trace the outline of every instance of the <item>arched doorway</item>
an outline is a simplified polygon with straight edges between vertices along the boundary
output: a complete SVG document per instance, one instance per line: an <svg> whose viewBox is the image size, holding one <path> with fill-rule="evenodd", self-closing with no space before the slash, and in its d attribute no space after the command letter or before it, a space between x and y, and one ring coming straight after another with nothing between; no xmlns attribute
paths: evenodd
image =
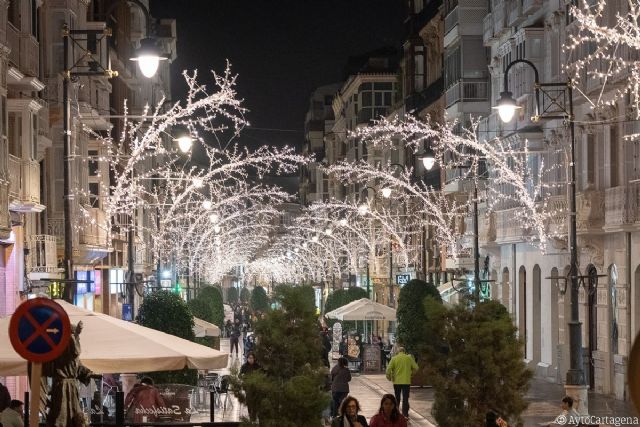
<svg viewBox="0 0 640 427"><path fill-rule="evenodd" d="M502 304L506 307L509 312L512 312L510 301L510 281L509 270L505 267L502 273L502 279L501 300ZM640 273L640 267L639 270Z"/></svg>
<svg viewBox="0 0 640 427"><path fill-rule="evenodd" d="M532 342L532 359L535 364L541 361L541 324L542 320L541 311L541 268L536 264L533 269L532 276L532 294L531 298L532 306L531 320Z"/></svg>
<svg viewBox="0 0 640 427"><path fill-rule="evenodd" d="M529 350L527 328L526 292L527 291L526 282L526 270L524 266L521 266L519 270L519 277L517 301L518 301L517 312L519 334L522 338L524 343L524 353L526 359L529 356L528 351Z"/></svg>

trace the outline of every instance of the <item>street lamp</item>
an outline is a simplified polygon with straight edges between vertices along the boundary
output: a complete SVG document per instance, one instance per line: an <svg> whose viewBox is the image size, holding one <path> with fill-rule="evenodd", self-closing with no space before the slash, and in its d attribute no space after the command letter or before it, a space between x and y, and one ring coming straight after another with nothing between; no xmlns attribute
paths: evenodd
<svg viewBox="0 0 640 427"><path fill-rule="evenodd" d="M140 0L120 0L115 2L110 6L105 15L109 17L118 6L126 3L135 5L144 13L147 37L140 40L140 46L129 60L137 62L140 70L145 77L150 78L156 74L160 61L168 59L167 56L161 53L157 45L154 35L152 18L151 18L148 7Z"/></svg>
<svg viewBox="0 0 640 427"><path fill-rule="evenodd" d="M159 62L162 60L167 60L168 58L160 53L160 51L156 44L155 38L145 38L140 41L140 47L135 51L134 56L129 59L132 61L138 62L139 69L145 77L152 78L156 73L159 66Z"/></svg>
<svg viewBox="0 0 640 427"><path fill-rule="evenodd" d="M179 148L180 149L182 153L187 153L191 148L193 144L193 138L188 135L184 135L174 139L178 144Z"/></svg>
<svg viewBox="0 0 640 427"><path fill-rule="evenodd" d="M434 153L430 146L426 146L425 149L416 155L417 159L421 160L424 167L429 172L434 166L436 161Z"/></svg>
<svg viewBox="0 0 640 427"><path fill-rule="evenodd" d="M473 168L473 179L474 183L473 202L473 235L474 257L474 297L476 304L480 302L480 287L483 282L485 283L488 281L480 279L480 265L479 244L478 193L478 188L477 181L478 177L477 164ZM435 155L430 149L418 155L418 158L421 158L426 169L429 170L435 165Z"/></svg>
<svg viewBox="0 0 640 427"><path fill-rule="evenodd" d="M540 83L538 71L534 64L530 61L522 59L516 59L506 67L504 74L504 89L496 107L501 118L506 122L512 118L517 107L508 89L508 74L513 65L520 63L526 64L533 69L535 78L534 84L535 96L535 113L531 121L539 121L540 113L544 114L543 118L554 119L561 119L568 123L570 132L570 153L569 166L570 170L569 183L569 233L571 296L570 300L571 310L571 319L569 323L570 344L569 349L570 367L566 375L566 390L574 393L579 392L584 403L584 412L588 410L588 396L586 392L584 371L582 365L582 344L581 329L582 325L579 319L579 281L580 277L578 272L576 209L575 125L573 107L573 83L571 79L556 83ZM540 104L540 95L548 97L550 101L546 108ZM566 91L568 106L563 102L557 91ZM554 88L554 94L550 94L544 89L547 87Z"/></svg>

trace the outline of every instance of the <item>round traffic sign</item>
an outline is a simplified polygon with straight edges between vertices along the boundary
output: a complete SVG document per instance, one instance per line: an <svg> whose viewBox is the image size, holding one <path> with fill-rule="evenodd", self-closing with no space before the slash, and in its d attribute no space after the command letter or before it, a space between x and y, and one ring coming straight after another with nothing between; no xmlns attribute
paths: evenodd
<svg viewBox="0 0 640 427"><path fill-rule="evenodd" d="M9 321L9 335L11 343L16 352L28 361L41 363L53 360L62 354L68 345L71 333L71 325L68 315L60 305L52 300L45 298L36 298L23 302L16 310Z"/></svg>

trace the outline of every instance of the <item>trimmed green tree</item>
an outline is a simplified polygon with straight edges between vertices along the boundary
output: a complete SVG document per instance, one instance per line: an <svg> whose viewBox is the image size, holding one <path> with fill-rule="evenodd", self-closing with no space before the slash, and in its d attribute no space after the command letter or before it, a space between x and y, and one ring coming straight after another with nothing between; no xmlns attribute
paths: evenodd
<svg viewBox="0 0 640 427"><path fill-rule="evenodd" d="M249 303L251 292L247 287L243 287L241 290L240 295L240 299L241 303L245 304Z"/></svg>
<svg viewBox="0 0 640 427"><path fill-rule="evenodd" d="M495 411L504 418L519 425L521 413L528 407L524 398L532 373L523 362L523 342L517 338L517 329L505 307L496 301L485 301L476 306L466 299L451 309L427 300L426 307L427 321L434 330L440 331L438 342L428 348L426 353L431 379L435 389L435 398L432 413L439 425L458 427L483 424L487 411Z"/></svg>
<svg viewBox="0 0 640 427"><path fill-rule="evenodd" d="M253 288L251 293L250 304L251 310L255 313L260 312L262 313L268 311L269 307L269 299L265 289L261 286L257 286Z"/></svg>
<svg viewBox="0 0 640 427"><path fill-rule="evenodd" d="M224 321L224 309L222 295L219 288L212 286L206 286L201 288L197 297L189 302L190 307L194 316L216 325L222 328Z"/></svg>
<svg viewBox="0 0 640 427"><path fill-rule="evenodd" d="M401 288L398 298L397 319L397 340L405 347L407 352L416 355L423 353L425 349L424 347L434 340L435 333L429 328L426 320L425 305L424 305L426 297L431 297L435 302L442 303L442 299L438 290L434 285L418 279L413 279Z"/></svg>
<svg viewBox="0 0 640 427"><path fill-rule="evenodd" d="M227 303L231 305L238 303L239 296L237 288L234 287L234 286L230 286L232 287L227 288Z"/></svg>
<svg viewBox="0 0 640 427"><path fill-rule="evenodd" d="M268 311L264 319L256 321L255 332L257 338L256 357L263 370L233 380L235 396L242 402L253 406L262 427L296 427L302 425L321 426L321 413L330 404L329 394L323 391L327 372L321 361L321 348L313 299L309 298L309 287L279 287L276 293L276 298L281 305L280 309ZM242 425L253 425L250 421L245 419Z"/></svg>
<svg viewBox="0 0 640 427"><path fill-rule="evenodd" d="M193 316L185 301L178 295L174 293L160 290L152 293L144 298L138 313L137 320L140 325L161 331L191 341L195 341ZM192 369L184 369L179 371L166 371L151 373L148 375L153 378L155 383L173 383L195 385L197 378L197 371Z"/></svg>

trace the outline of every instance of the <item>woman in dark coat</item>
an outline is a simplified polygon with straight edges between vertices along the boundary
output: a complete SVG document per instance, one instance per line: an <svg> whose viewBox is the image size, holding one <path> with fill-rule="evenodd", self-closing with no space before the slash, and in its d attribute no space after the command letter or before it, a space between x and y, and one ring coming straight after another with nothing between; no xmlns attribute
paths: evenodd
<svg viewBox="0 0 640 427"><path fill-rule="evenodd" d="M358 414L361 409L358 400L351 396L347 396L342 402L340 409L340 416L336 417L332 422L331 427L345 427L347 424L347 420L351 427L369 427L365 417Z"/></svg>
<svg viewBox="0 0 640 427"><path fill-rule="evenodd" d="M352 378L349 369L347 368L348 362L345 357L338 358L338 363L331 369L331 390L333 403L331 416L336 416L342 400L347 396L350 390L349 387L349 383Z"/></svg>

